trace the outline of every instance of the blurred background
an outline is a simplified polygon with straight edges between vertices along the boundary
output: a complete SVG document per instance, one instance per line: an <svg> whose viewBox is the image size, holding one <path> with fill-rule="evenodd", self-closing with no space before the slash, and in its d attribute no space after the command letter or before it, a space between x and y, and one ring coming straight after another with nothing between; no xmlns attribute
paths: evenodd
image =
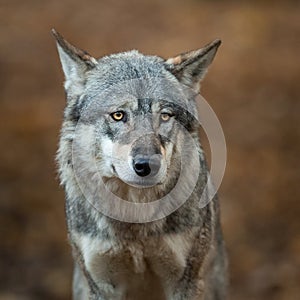
<svg viewBox="0 0 300 300"><path fill-rule="evenodd" d="M2 0L0 4L0 153L1 157L0 190L0 300L70 299L72 262L64 218L64 193L59 187L54 160L64 105L63 76L50 30L53 26L70 41L97 57L114 52L137 49L145 53L167 57L202 46L216 38L221 38L223 43L203 84L202 93L216 112L224 129L228 150L227 170L220 191L223 227L230 259L231 283L229 299L240 300L297 300L300 294L300 174L299 158L300 148L300 93L299 89L300 73L299 55L300 51L300 1L235 1L157 0L147 1L129 0L125 1L105 0L74 1Z"/></svg>

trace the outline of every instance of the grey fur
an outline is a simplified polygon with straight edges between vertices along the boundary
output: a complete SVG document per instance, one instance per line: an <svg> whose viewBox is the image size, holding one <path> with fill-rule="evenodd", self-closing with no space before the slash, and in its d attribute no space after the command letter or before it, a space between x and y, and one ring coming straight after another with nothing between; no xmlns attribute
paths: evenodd
<svg viewBox="0 0 300 300"><path fill-rule="evenodd" d="M206 207L200 209L198 203L207 179L207 168L203 152L198 139L198 126L196 120L188 111L196 111L194 97L199 91L199 82L203 77L221 42L216 41L202 49L183 54L167 60L154 56L146 56L134 51L110 55L97 60L87 53L72 46L53 30L65 76L65 86L67 101L57 157L60 179L66 193L66 214L69 237L72 246L75 265L73 287L73 300L109 300L127 299L180 300L193 299L216 300L225 299L227 280L227 266L221 231L218 200L216 196ZM101 142L104 138L114 143L125 146L130 142L131 135L122 140L122 124L112 124L109 120L90 115L84 116L84 110L90 105L103 101L99 107L106 109L117 105L119 100L118 95L112 95L109 103L97 98L105 90L116 84L139 78L150 80L154 78L160 82L167 82L167 86L158 84L155 90L149 92L156 99L167 99L169 90L180 91L185 95L184 99L179 99L181 108L187 107L176 112L176 106L168 106L177 120L192 136L197 145L200 165L200 172L196 186L185 203L173 213L162 219L147 223L125 223L108 217L96 210L85 198L75 178L72 151L76 126L82 126L83 138L89 142L85 133L91 127L96 133L94 145L99 153L99 168L115 193L119 194L128 201L143 202L154 200L171 190L176 182L180 166L177 157L187 146L174 120L164 126L164 135L176 140L176 146L169 146L171 155L166 153L168 170L163 177L163 184L142 190L127 185L115 175L117 170L104 167L104 160L109 159L103 151ZM154 103L149 98L138 100L139 92L135 91L137 100L125 104L131 124L143 114L149 116L148 120L151 128L159 125L154 125L155 107L163 105L161 101ZM133 144L132 156L140 151L157 152L157 145L165 149L169 143L168 139L152 134L140 143ZM89 168L89 162L82 161L82 170L89 180L93 180ZM187 87L192 88L192 93Z"/></svg>

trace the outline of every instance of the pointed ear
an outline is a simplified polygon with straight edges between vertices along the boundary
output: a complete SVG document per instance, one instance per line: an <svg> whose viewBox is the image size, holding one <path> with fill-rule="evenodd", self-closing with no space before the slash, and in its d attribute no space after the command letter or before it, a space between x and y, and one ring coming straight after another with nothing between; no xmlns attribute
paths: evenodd
<svg viewBox="0 0 300 300"><path fill-rule="evenodd" d="M165 63L168 70L182 83L192 88L197 92L200 90L200 82L204 77L207 69L213 60L218 48L222 42L220 40L216 40L211 43L200 49L184 53L172 58L169 58Z"/></svg>
<svg viewBox="0 0 300 300"><path fill-rule="evenodd" d="M57 47L62 67L65 77L65 88L68 93L76 94L80 94L82 91L85 79L85 72L93 68L98 64L97 60L87 53L87 52L77 48L64 39L55 29L52 29L52 33L57 43Z"/></svg>

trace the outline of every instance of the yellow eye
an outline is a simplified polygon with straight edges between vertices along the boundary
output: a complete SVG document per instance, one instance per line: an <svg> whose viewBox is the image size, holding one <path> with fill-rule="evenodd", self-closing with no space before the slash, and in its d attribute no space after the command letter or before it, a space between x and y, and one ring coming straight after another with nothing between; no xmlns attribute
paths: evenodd
<svg viewBox="0 0 300 300"><path fill-rule="evenodd" d="M171 115L167 113L161 113L161 120L165 122L169 121L169 120L171 117Z"/></svg>
<svg viewBox="0 0 300 300"><path fill-rule="evenodd" d="M111 117L116 121L122 121L124 119L125 115L125 113L121 111L118 111L113 113L112 112Z"/></svg>

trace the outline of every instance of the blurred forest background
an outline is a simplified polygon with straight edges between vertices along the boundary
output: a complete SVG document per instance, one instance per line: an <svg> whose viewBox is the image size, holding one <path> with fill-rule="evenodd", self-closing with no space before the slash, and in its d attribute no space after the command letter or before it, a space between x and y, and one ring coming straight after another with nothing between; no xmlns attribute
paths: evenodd
<svg viewBox="0 0 300 300"><path fill-rule="evenodd" d="M87 50L95 57L136 48L147 54L156 54L167 57L202 46L216 38L221 38L223 43L203 84L202 93L216 112L224 129L228 150L227 170L219 193L222 205L222 221L230 259L231 279L230 300L297 300L300 294L300 180L299 156L300 150L300 89L300 8L299 1L224 1L176 0L128 1L102 0L76 1L0 0L0 153L1 157L0 190L0 300L70 299L72 262L64 218L64 192L59 188L54 160L64 105L63 76L50 30L53 26L76 45Z"/></svg>

